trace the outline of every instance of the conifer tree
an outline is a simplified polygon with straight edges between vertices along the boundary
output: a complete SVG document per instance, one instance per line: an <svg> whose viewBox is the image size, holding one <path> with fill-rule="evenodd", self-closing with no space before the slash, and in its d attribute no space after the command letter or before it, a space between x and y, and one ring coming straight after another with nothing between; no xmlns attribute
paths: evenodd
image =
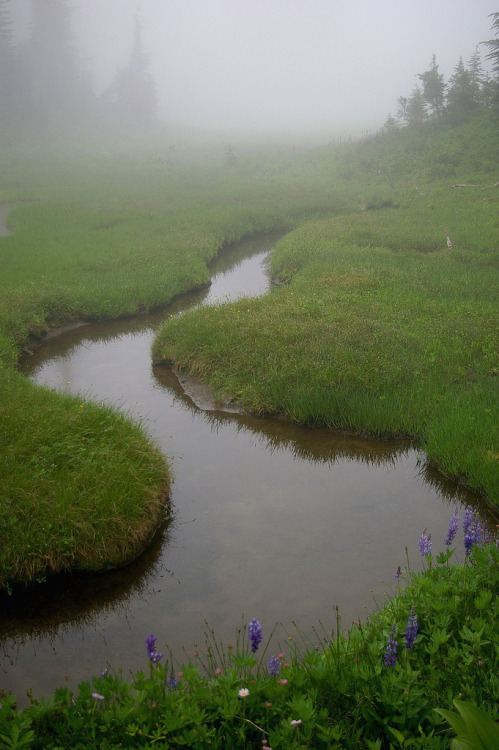
<svg viewBox="0 0 499 750"><path fill-rule="evenodd" d="M447 101L447 108L449 113L459 118L462 118L476 110L477 106L475 96L475 90L473 85L471 72L465 68L461 57L450 80Z"/></svg>
<svg viewBox="0 0 499 750"><path fill-rule="evenodd" d="M473 90L473 96L476 107L484 105L482 90L486 80L482 64L480 53L477 44L475 51L469 60L467 65L470 75L471 83Z"/></svg>
<svg viewBox="0 0 499 750"><path fill-rule="evenodd" d="M492 79L489 83L488 89L490 98L493 105L499 108L499 38L495 38L481 43L488 47L489 51L486 55L486 59L491 61L492 65ZM499 12L491 13L492 23L492 29L495 33L496 37L499 36Z"/></svg>
<svg viewBox="0 0 499 750"><path fill-rule="evenodd" d="M425 99L423 93L417 85L413 90L412 94L407 103L406 112L406 117L408 125L417 125L427 120L428 116Z"/></svg>
<svg viewBox="0 0 499 750"><path fill-rule="evenodd" d="M29 115L43 122L65 124L78 120L81 115L87 112L92 99L91 92L73 45L70 21L70 12L65 0L32 0L32 35L20 54L25 81L27 104Z"/></svg>
<svg viewBox="0 0 499 750"><path fill-rule="evenodd" d="M137 15L135 19L134 39L131 56L128 65L123 69L119 71L114 81L104 94L104 100L108 105L108 109L113 119L130 128L147 127L154 123L158 114L158 106L154 81L148 70L148 57L144 49L142 41L142 27Z"/></svg>
<svg viewBox="0 0 499 750"><path fill-rule="evenodd" d="M438 72L438 66L436 60L436 56L434 53L429 69L425 72L416 76L421 80L423 88L422 92L424 101L428 105L435 116L439 116L443 112L445 97L445 85L443 75Z"/></svg>
<svg viewBox="0 0 499 750"><path fill-rule="evenodd" d="M16 85L16 63L15 50L12 41L12 34L10 29L11 23L7 0L0 0L0 121L5 123L12 119Z"/></svg>

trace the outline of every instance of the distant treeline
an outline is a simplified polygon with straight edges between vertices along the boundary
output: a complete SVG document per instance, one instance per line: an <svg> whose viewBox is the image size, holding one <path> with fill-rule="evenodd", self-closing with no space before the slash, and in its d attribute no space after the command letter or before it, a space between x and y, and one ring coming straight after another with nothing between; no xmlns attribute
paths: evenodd
<svg viewBox="0 0 499 750"><path fill-rule="evenodd" d="M128 65L118 71L111 85L99 96L93 91L90 74L85 68L72 39L71 26L71 11L65 0L31 0L32 23L31 34L26 42L16 44L12 26L12 9L14 0L0 0L0 126L7 127L29 122L36 126L56 126L64 128L86 123L91 126L104 123L126 125L133 128L151 125L159 114L154 80L148 72L147 55L143 46L140 20L136 16L134 38Z"/></svg>
<svg viewBox="0 0 499 750"><path fill-rule="evenodd" d="M499 38L478 43L475 51L465 66L461 56L452 75L446 83L443 74L439 73L436 54L434 54L427 70L416 75L419 81L409 97L400 96L397 100L396 120L390 113L384 126L384 130L392 130L398 127L400 123L407 125L416 125L431 119L449 115L457 120L461 120L484 108L499 108ZM479 48L481 44L489 50L484 57L491 62L491 73L484 72ZM499 12L491 14L492 30L497 37L499 33Z"/></svg>
<svg viewBox="0 0 499 750"><path fill-rule="evenodd" d="M33 127L57 126L60 130L87 124L92 128L108 124L113 127L143 128L156 123L159 111L155 83L148 69L148 56L143 46L141 25L137 15L134 20L134 39L128 63L117 72L110 86L98 96L93 89L90 76L72 40L71 25L71 10L66 0L31 0L32 33L26 42L16 44L12 26L12 10L15 0L0 0L0 127L15 130L21 124ZM434 54L427 70L416 75L419 81L410 95L398 97L396 116L389 115L382 129L389 132L403 125L414 125L445 115L461 120L483 108L499 108L499 38L478 42L475 52L465 66L461 57L449 81L445 82ZM491 62L491 73L484 72L479 48L481 44L488 49L485 58ZM497 38L499 32L499 12L491 14L492 30Z"/></svg>

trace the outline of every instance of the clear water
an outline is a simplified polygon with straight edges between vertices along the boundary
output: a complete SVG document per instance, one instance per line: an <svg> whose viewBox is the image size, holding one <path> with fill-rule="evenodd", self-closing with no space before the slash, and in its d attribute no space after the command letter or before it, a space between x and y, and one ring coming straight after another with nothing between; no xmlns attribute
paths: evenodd
<svg viewBox="0 0 499 750"><path fill-rule="evenodd" d="M151 364L150 349L155 329L162 318L197 304L218 304L227 297L260 295L270 289L264 262L274 240L268 237L233 247L214 268L211 288L184 299L162 314L106 325L83 326L46 341L25 363L25 371L34 382L116 404L141 421L171 461L175 480L172 490L172 519L142 556L129 567L103 574L61 577L29 592L2 600L0 623L0 686L22 696L28 686L38 695L47 695L65 682L74 685L99 673L107 666L132 672L146 666L144 639L151 631L158 637L157 647L166 654L169 647L180 662L204 647L205 619L222 643L234 642L237 627L256 616L268 634L277 622L293 632L293 621L312 640L316 632L333 628L338 605L344 627L365 616L395 588L395 567L405 564L407 547L413 568L421 566L417 543L423 527L431 530L435 551L441 550L453 509L477 500L424 465L424 458L406 441L368 441L358 437L300 428L285 421L200 409L185 394L171 370Z"/></svg>

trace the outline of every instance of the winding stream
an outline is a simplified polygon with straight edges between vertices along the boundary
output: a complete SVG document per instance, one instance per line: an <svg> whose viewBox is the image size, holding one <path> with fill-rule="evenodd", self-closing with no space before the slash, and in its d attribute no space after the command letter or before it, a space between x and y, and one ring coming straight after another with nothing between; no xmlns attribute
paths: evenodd
<svg viewBox="0 0 499 750"><path fill-rule="evenodd" d="M20 696L31 686L35 695L46 695L65 682L73 685L100 673L108 663L127 672L145 668L144 637L153 631L164 654L170 646L180 662L204 644L205 618L220 642L234 642L237 627L257 616L267 634L278 620L291 630L293 621L306 633L334 627L337 604L345 627L374 608L373 591L381 603L385 592L395 590L394 572L398 564L404 566L407 545L413 568L419 568L418 537L425 526L431 531L436 552L441 550L453 509L477 500L430 469L408 442L368 440L325 431L304 429L278 419L265 419L214 410L202 398L194 403L168 368L151 366L150 348L156 326L165 317L201 303L218 304L226 299L265 293L269 288L264 262L274 240L270 237L239 243L214 264L212 288L185 298L161 314L108 324L83 326L46 341L23 365L32 381L84 394L85 398L111 401L139 419L171 460L175 479L172 490L173 518L143 555L129 567L103 574L60 577L27 594L2 599L0 626L0 686Z"/></svg>

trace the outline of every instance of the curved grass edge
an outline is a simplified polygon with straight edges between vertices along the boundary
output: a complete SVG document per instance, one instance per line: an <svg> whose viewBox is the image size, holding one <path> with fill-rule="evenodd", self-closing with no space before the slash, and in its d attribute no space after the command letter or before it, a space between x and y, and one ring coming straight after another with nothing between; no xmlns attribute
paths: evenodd
<svg viewBox="0 0 499 750"><path fill-rule="evenodd" d="M255 413L284 415L300 424L351 431L376 437L406 437L415 441L439 471L486 498L496 509L499 502L499 474L497 392L497 311L495 299L497 258L493 246L494 210L472 200L461 202L455 221L455 237L467 248L443 249L433 215L438 198L432 195L429 207L422 200L416 211L399 209L397 216L382 210L371 216L347 215L308 222L283 237L272 255L272 272L287 283L258 300L243 300L208 311L197 310L162 324L152 347L154 360L171 361L179 368L209 384L215 392ZM470 217L480 213L482 236L475 245L465 234ZM417 237L417 229L423 222L432 228L426 237ZM441 214L449 210L441 196Z"/></svg>

